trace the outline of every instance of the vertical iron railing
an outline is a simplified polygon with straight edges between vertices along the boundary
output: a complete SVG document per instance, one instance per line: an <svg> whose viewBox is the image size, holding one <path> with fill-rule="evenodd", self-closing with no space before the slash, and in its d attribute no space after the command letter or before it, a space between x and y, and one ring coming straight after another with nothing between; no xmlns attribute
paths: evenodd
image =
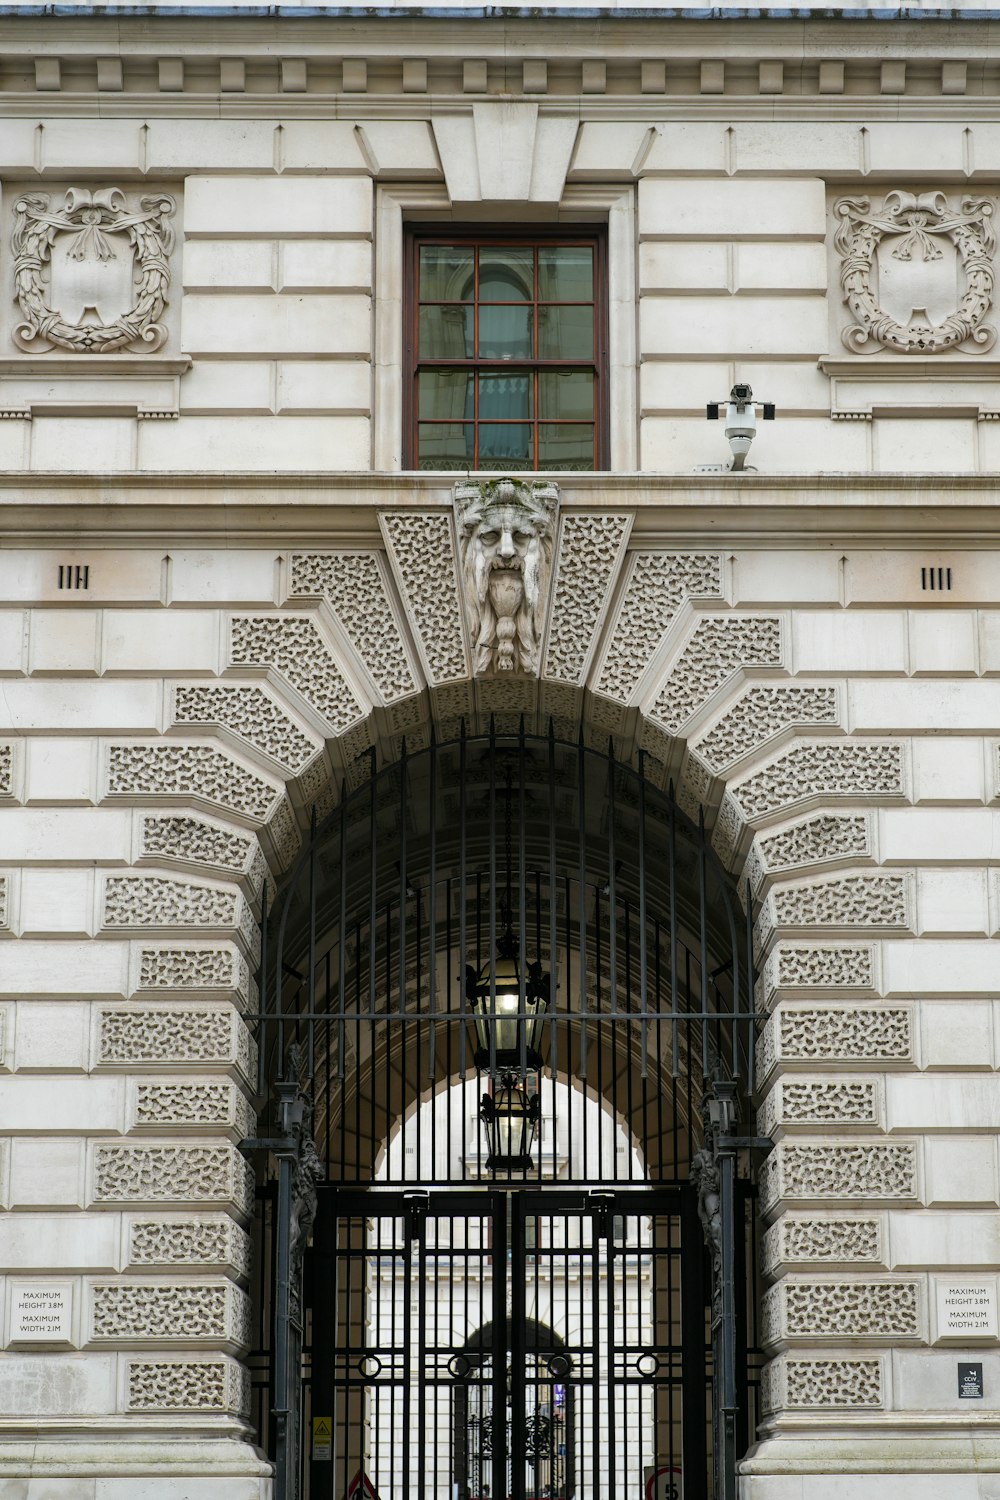
<svg viewBox="0 0 1000 1500"><path fill-rule="evenodd" d="M257 1027L260 1095L276 1108L257 1147L268 1147L278 1193L272 1301L272 1447L279 1465L277 1500L293 1500L299 1472L291 1387L299 1380L299 1346L292 1334L291 1229L301 1144L287 1124L289 1080L306 1089L323 1181L332 1189L432 1187L499 1189L687 1186L693 1160L706 1143L699 1113L712 1088L727 1087L745 1103L753 1092L753 966L739 901L705 834L646 774L583 744L527 735L517 730L437 744L378 771L372 751L369 778L312 831L265 924ZM546 1134L529 1170L489 1175L478 1103L496 1075L496 1024L484 1059L476 1044L477 1013L464 974L488 972L486 1021L498 1019L495 954L504 921L514 926L521 1074L539 1101ZM740 1168L748 1159L744 1138L712 1136L727 1248L714 1306L715 1469L717 1500L733 1500L738 1438L747 1397L738 1333ZM548 975L548 1005L541 1030L542 1066L528 1066L526 974L533 963Z"/></svg>

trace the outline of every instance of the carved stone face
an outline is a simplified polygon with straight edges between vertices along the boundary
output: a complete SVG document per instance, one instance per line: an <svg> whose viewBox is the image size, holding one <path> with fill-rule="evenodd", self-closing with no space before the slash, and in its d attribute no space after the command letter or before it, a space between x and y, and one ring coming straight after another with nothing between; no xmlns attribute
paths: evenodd
<svg viewBox="0 0 1000 1500"><path fill-rule="evenodd" d="M513 482L501 483L501 493L485 497L479 491L460 512L466 602L474 643L476 671L536 671L540 634L539 612L543 579L547 574L551 548L551 512L529 491L526 498L518 494Z"/></svg>
<svg viewBox="0 0 1000 1500"><path fill-rule="evenodd" d="M529 546L535 535L535 530L522 509L514 505L500 504L489 507L484 511L478 534L484 557L488 559L490 568L500 567L523 570L523 562Z"/></svg>
<svg viewBox="0 0 1000 1500"><path fill-rule="evenodd" d="M477 581L481 598L487 590L499 621L512 619L525 601L525 572L530 550L535 540L535 533L523 511L514 506L501 505L489 508L484 514L477 536Z"/></svg>
<svg viewBox="0 0 1000 1500"><path fill-rule="evenodd" d="M499 502L486 506L473 537L477 594L481 603L488 606L484 617L490 627L490 655L496 671L531 669L534 657L530 618L537 602L539 541L538 530L528 512L517 504ZM486 639L481 631L478 646L485 645Z"/></svg>

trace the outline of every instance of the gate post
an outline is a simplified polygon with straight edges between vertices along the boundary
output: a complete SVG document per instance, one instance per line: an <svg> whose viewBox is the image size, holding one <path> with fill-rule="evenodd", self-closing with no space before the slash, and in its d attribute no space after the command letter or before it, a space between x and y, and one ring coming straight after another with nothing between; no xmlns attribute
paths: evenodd
<svg viewBox="0 0 1000 1500"><path fill-rule="evenodd" d="M705 1093L705 1144L691 1163L691 1177L698 1193L698 1211L706 1241L712 1253L713 1440L715 1500L737 1500L737 1438L739 1407L737 1376L737 1192L737 1163L739 1151L770 1151L773 1142L764 1137L738 1135L735 1130L737 1111L737 1085L733 1079L713 1079Z"/></svg>
<svg viewBox="0 0 1000 1500"><path fill-rule="evenodd" d="M705 1238L712 1254L713 1445L714 1500L736 1500L736 1429L737 1425L736 1338L736 1177L737 1153L741 1143L734 1133L736 1106L736 1084L731 1080L714 1080L706 1099L705 1144L692 1161L691 1175L698 1192L698 1210Z"/></svg>
<svg viewBox="0 0 1000 1500"><path fill-rule="evenodd" d="M317 1212L316 1184L325 1175L312 1138L311 1109L298 1081L298 1048L289 1048L288 1075L276 1083L278 1136L271 1138L252 1138L240 1143L245 1154L258 1150L269 1150L277 1161L278 1175L275 1235L274 1370L272 1415L275 1425L274 1456L274 1500L298 1500L300 1470L302 1298L302 1274L304 1253Z"/></svg>

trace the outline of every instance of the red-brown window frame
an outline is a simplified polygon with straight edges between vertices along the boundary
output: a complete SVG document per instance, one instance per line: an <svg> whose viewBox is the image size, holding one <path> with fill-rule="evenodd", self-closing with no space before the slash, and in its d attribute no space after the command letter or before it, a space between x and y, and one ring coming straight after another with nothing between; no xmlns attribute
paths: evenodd
<svg viewBox="0 0 1000 1500"><path fill-rule="evenodd" d="M599 224L549 226L528 224L499 227L490 224L456 225L442 222L405 225L404 269L403 404L403 466L416 470L418 457L417 379L421 367L510 372L516 368L534 372L548 369L592 367L586 360L492 360L476 357L465 359L420 360L418 356L419 284L419 253L421 244L470 245L522 245L530 248L546 245L592 245L594 253L594 354L595 398L594 421L594 471L606 471L609 466L609 386L608 331L609 306L607 226ZM536 444L539 421L536 413L532 420ZM535 309L534 327L538 327L537 297L531 305Z"/></svg>

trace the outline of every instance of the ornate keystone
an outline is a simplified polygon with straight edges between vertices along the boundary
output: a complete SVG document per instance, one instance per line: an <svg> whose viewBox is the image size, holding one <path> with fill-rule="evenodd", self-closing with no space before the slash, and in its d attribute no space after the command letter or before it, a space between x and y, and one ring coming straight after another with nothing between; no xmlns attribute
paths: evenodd
<svg viewBox="0 0 1000 1500"><path fill-rule="evenodd" d="M526 482L512 477L485 482L456 485L455 498L460 548L464 603L472 648L473 668L477 676L503 672L538 674L544 612L551 574L555 515L559 495L555 484Z"/></svg>

